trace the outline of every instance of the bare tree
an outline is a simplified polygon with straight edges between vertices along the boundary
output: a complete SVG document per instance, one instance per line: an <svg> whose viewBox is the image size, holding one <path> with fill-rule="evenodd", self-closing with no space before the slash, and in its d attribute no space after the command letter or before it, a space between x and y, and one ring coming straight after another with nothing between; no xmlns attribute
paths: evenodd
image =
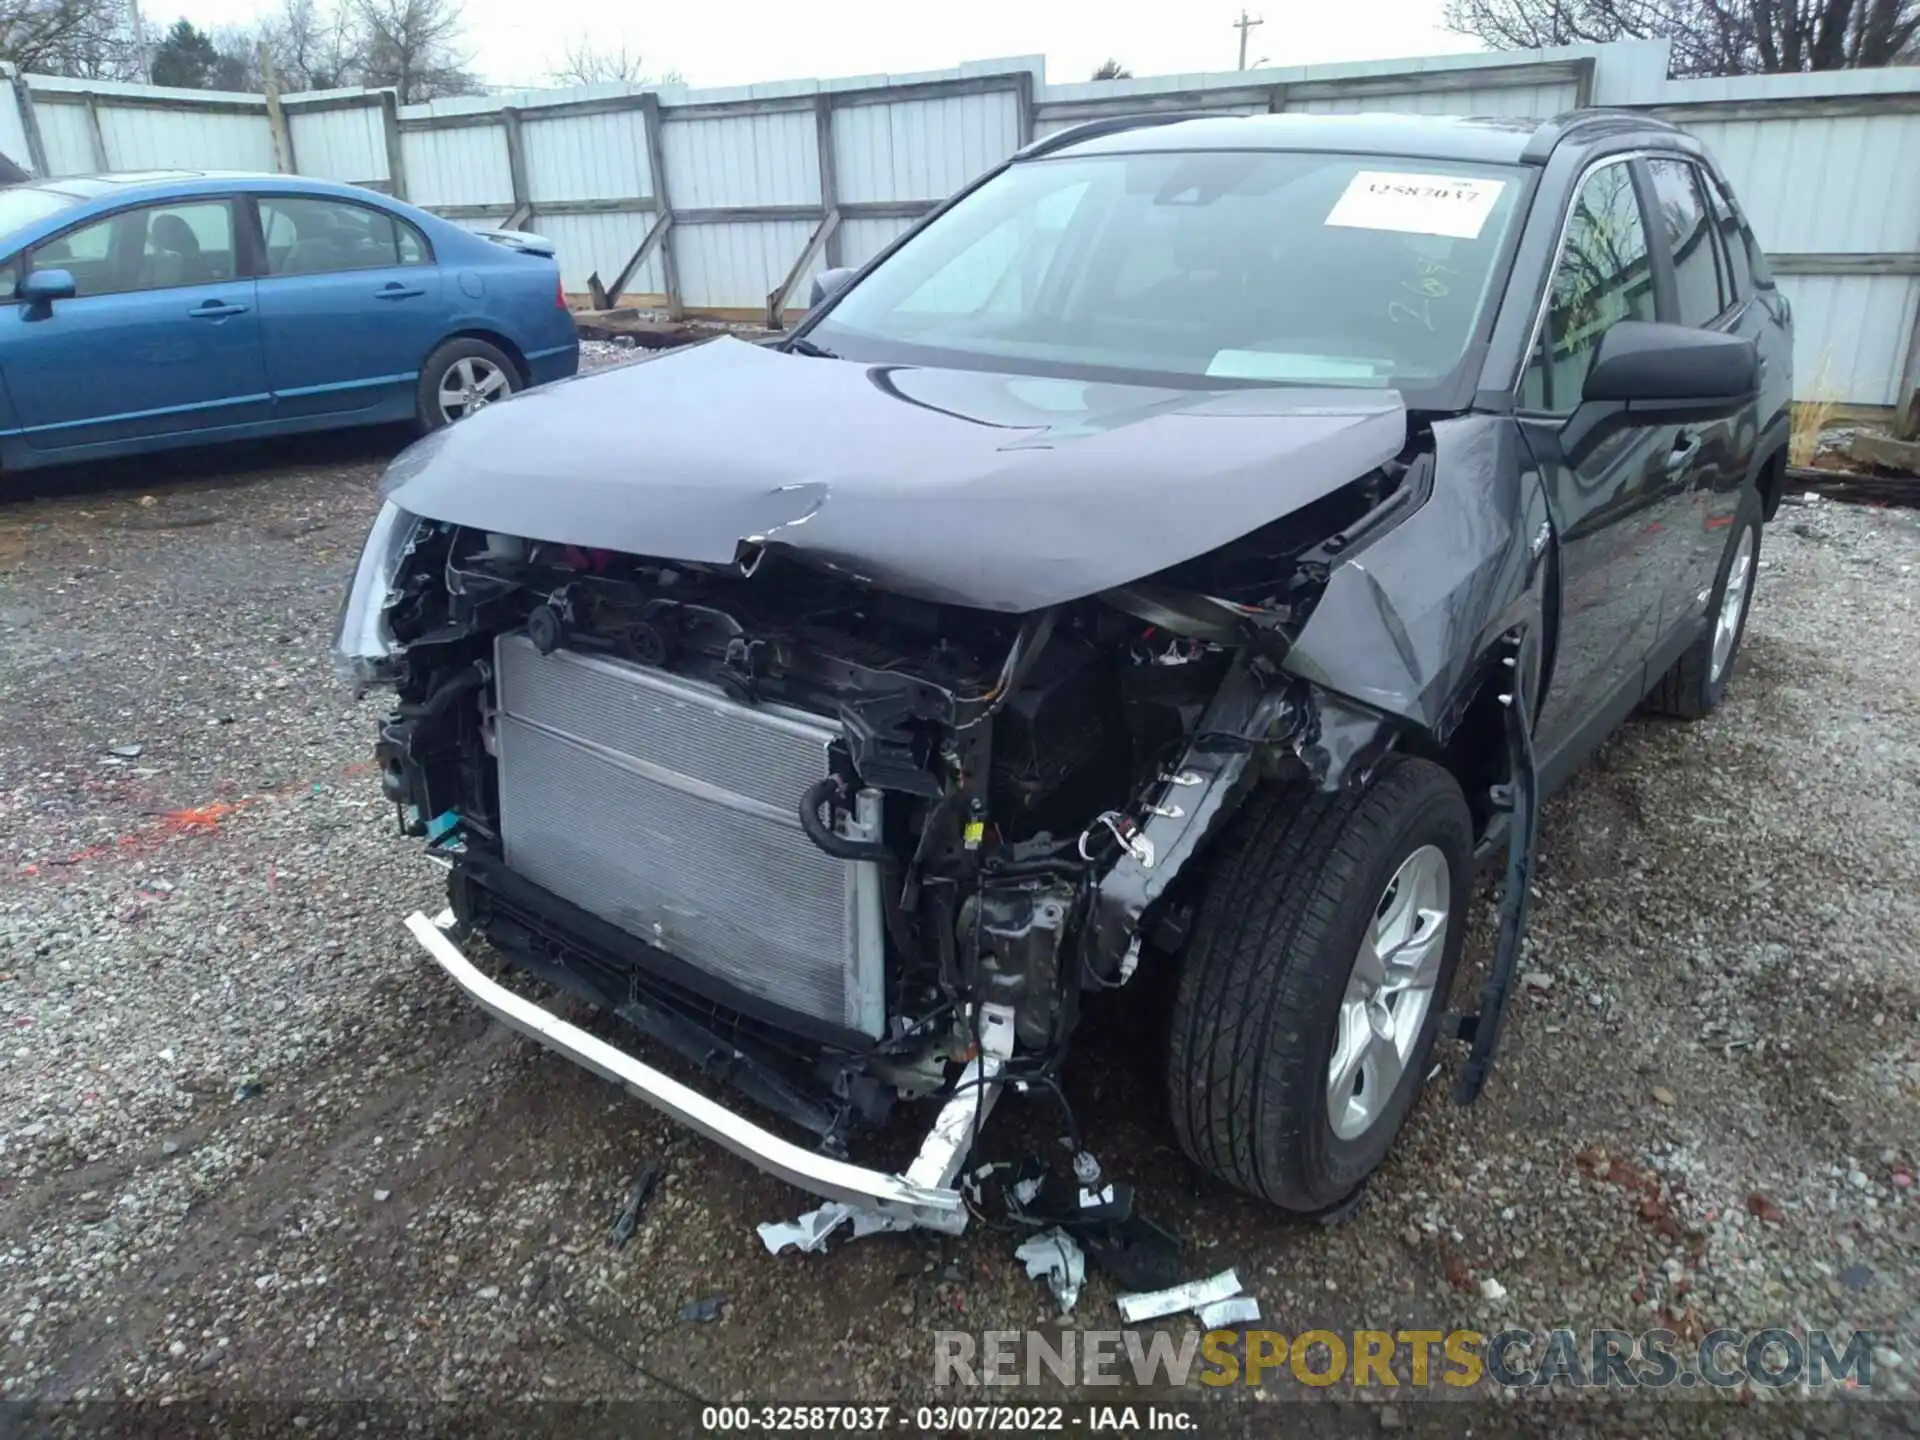
<svg viewBox="0 0 1920 1440"><path fill-rule="evenodd" d="M1096 81L1123 80L1134 78L1131 70L1113 58L1108 58L1093 73L1089 79Z"/></svg>
<svg viewBox="0 0 1920 1440"><path fill-rule="evenodd" d="M1920 0L1446 0L1448 27L1475 35L1495 48L1530 48L1635 38L1666 38L1672 43L1674 73L1685 76L1773 73L1885 66L1913 59L1920 44Z"/></svg>
<svg viewBox="0 0 1920 1440"><path fill-rule="evenodd" d="M125 6L118 0L0 0L0 58L21 70L94 79L138 79L141 73L140 55Z"/></svg>
<svg viewBox="0 0 1920 1440"><path fill-rule="evenodd" d="M357 17L363 33L359 80L367 86L395 88L403 105L450 95L479 93L482 87L466 67L468 58L459 47L463 18L460 0L357 0Z"/></svg>
<svg viewBox="0 0 1920 1440"><path fill-rule="evenodd" d="M260 37L266 44L282 85L289 90L326 90L359 83L364 39L356 11L342 4L324 8L314 0L285 0L280 13L262 23Z"/></svg>
<svg viewBox="0 0 1920 1440"><path fill-rule="evenodd" d="M677 70L668 69L657 74L650 73L641 54L629 52L624 45L615 52L596 48L591 41L584 38L567 46L561 63L549 73L555 84L576 86L609 83L649 84L681 82L684 78Z"/></svg>

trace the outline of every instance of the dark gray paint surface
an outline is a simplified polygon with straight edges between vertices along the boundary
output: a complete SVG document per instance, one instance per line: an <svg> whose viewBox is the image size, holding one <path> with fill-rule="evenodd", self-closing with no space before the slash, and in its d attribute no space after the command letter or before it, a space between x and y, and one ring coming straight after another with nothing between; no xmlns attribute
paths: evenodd
<svg viewBox="0 0 1920 1440"><path fill-rule="evenodd" d="M1332 572L1324 593L1285 661L1287 669L1352 699L1428 729L1436 729L1489 643L1513 619L1512 609L1531 587L1539 556L1532 545L1546 514L1533 473L1510 424L1496 417L1467 416L1434 424L1435 476L1432 493L1416 512Z"/></svg>
<svg viewBox="0 0 1920 1440"><path fill-rule="evenodd" d="M906 596L1016 613L1087 596L1209 551L1360 477L1404 447L1407 419L1398 393L1294 388L1170 389L805 358L723 338L646 363L537 389L428 437L397 459L389 472L388 497L415 515L529 538L693 562L732 564L745 544L766 543Z"/></svg>

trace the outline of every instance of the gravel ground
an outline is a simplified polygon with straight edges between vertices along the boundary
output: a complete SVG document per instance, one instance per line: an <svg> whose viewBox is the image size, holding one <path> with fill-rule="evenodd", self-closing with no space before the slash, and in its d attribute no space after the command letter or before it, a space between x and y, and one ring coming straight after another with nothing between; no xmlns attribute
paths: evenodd
<svg viewBox="0 0 1920 1440"><path fill-rule="evenodd" d="M438 904L439 874L391 831L366 762L376 709L334 685L324 648L391 441L378 437L135 465L45 481L0 510L0 1397L195 1398L926 1397L934 1330L1053 1326L1052 1307L997 1234L873 1237L815 1257L768 1257L751 1227L802 1209L802 1198L481 1017L416 954L400 917ZM1908 1395L1920 1329L1920 1227L1912 1180L1920 1134L1920 910L1920 711L1917 516L1824 504L1787 507L1767 534L1755 613L1728 704L1699 726L1634 720L1548 809L1526 971L1492 1087L1466 1111L1433 1084L1357 1217L1331 1228L1293 1226L1199 1178L1178 1155L1165 1121L1146 1008L1122 995L1098 1014L1068 1088L1111 1173L1138 1182L1143 1209L1184 1231L1197 1274L1233 1264L1277 1330L1464 1326L1885 1327L1884 1373ZM668 1175L629 1246L613 1249L606 1230L638 1167L651 1161ZM1050 1134L1045 1108L1010 1105L987 1134L988 1154L1011 1155ZM1071 1325L1116 1326L1110 1281L1093 1274ZM683 1304L723 1297L718 1321L682 1323ZM1407 1425L1405 1396L1376 1422Z"/></svg>

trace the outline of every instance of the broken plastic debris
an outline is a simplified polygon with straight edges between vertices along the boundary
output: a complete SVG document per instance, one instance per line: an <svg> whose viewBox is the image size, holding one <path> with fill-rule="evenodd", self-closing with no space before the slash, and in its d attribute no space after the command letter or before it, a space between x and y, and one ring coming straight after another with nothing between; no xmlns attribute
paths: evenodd
<svg viewBox="0 0 1920 1440"><path fill-rule="evenodd" d="M1255 1323L1261 1318L1257 1300L1250 1296L1241 1295L1202 1306L1197 1312L1204 1328L1209 1331L1225 1328L1233 1325Z"/></svg>
<svg viewBox="0 0 1920 1440"><path fill-rule="evenodd" d="M660 1178L659 1166L649 1164L642 1167L626 1203L616 1218L611 1233L611 1241L616 1250L623 1248L635 1231L640 1213L650 1197Z"/></svg>
<svg viewBox="0 0 1920 1440"><path fill-rule="evenodd" d="M139 744L117 744L107 747L107 753L113 756L126 759L138 758L143 752L143 746Z"/></svg>
<svg viewBox="0 0 1920 1440"><path fill-rule="evenodd" d="M910 1230L913 1222L866 1209L860 1209L835 1201L802 1215L792 1222L764 1222L756 1229L770 1253L778 1255L788 1248L797 1248L804 1252L822 1252L830 1235L846 1222L852 1221L852 1238L861 1238L874 1232Z"/></svg>
<svg viewBox="0 0 1920 1440"><path fill-rule="evenodd" d="M1016 1248L1014 1257L1025 1264L1029 1278L1045 1278L1062 1315L1071 1314L1077 1302L1085 1275L1085 1257L1078 1243L1064 1230L1057 1227L1034 1235Z"/></svg>
<svg viewBox="0 0 1920 1440"><path fill-rule="evenodd" d="M1192 1281L1160 1291L1122 1295L1116 1300L1124 1320L1134 1323L1192 1310L1237 1296L1242 1289L1234 1269L1229 1269L1206 1279Z"/></svg>

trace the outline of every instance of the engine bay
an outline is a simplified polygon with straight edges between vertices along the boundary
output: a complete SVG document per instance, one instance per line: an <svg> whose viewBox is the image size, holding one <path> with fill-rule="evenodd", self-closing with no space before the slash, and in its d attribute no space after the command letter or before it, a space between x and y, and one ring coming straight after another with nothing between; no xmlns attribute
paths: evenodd
<svg viewBox="0 0 1920 1440"><path fill-rule="evenodd" d="M979 1048L969 1026L988 1002L1007 1008L1022 1057L1011 1073L1045 1077L1064 1050L1085 991L1122 985L1138 964L1150 914L1169 946L1183 931L1178 866L1252 781L1289 764L1317 723L1308 687L1278 665L1336 558L1410 499L1409 466L1396 463L1200 560L1115 591L1021 615L901 597L766 545L745 546L732 567L676 562L420 521L414 525L383 610L401 659L393 678L400 698L376 748L384 787L406 833L422 836L454 865L456 908L519 956L540 955L548 969L689 1054L758 1073L764 1098L832 1143L852 1124L880 1119L894 1098L942 1094L949 1066ZM820 851L877 877L884 933L885 1025L878 1035L811 1030L786 1013L662 963L645 925L623 921L588 944L578 915L552 913L504 860L497 644L501 636L523 636L535 653L596 657L623 673L674 676L735 707L816 717L832 725L822 774L797 797L799 829Z"/></svg>

